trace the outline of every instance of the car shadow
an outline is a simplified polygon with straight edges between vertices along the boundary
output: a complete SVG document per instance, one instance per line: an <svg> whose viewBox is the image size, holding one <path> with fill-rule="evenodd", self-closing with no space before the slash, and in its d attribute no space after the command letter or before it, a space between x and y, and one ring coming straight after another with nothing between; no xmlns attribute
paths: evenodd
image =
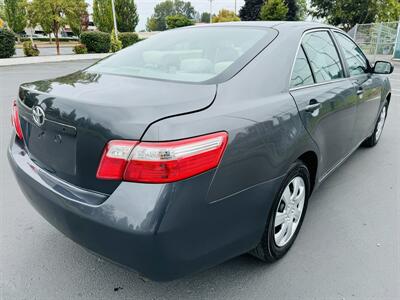
<svg viewBox="0 0 400 300"><path fill-rule="evenodd" d="M47 266L46 269L57 269L57 273L64 271L58 269L68 266L68 275L77 278L90 278L99 285L106 289L106 294L113 295L135 296L135 299L143 295L152 299L186 299L193 295L202 295L201 298L206 298L205 294L214 295L221 295L227 290L234 290L245 282L251 282L257 278L265 278L266 274L273 274L273 270L279 266L279 261L273 264L264 263L250 255L246 254L236 257L209 269L178 279L166 282L157 282L149 280L135 271L106 260L87 250L65 237L56 230L51 230L46 237L47 242L43 244L43 256L38 260L43 260L48 253L47 245L58 245L57 249L53 249L51 260L47 260L48 265L63 262L57 266ZM82 281L74 285L74 294L85 297L86 283ZM106 297L103 290L101 298ZM208 290L204 290L207 286Z"/></svg>

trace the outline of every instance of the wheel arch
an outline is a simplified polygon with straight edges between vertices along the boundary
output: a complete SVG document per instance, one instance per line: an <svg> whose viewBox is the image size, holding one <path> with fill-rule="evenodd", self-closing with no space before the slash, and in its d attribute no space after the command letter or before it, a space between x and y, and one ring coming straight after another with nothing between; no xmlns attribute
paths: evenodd
<svg viewBox="0 0 400 300"><path fill-rule="evenodd" d="M313 151L307 151L298 157L298 160L302 161L307 167L309 171L310 175L310 185L311 191L309 192L312 192L315 186L316 182L318 166L318 158L317 154Z"/></svg>
<svg viewBox="0 0 400 300"><path fill-rule="evenodd" d="M390 103L391 97L391 95L392 97L391 92L389 92L386 97L386 99L388 103L389 105Z"/></svg>

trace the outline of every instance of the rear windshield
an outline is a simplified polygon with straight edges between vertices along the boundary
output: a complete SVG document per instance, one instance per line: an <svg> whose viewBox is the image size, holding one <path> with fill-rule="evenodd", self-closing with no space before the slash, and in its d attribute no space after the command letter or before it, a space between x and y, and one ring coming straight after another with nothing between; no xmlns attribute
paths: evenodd
<svg viewBox="0 0 400 300"><path fill-rule="evenodd" d="M268 35L272 36L268 42L274 38L275 34L265 28L243 27L217 27L195 27L168 31L158 34L125 49L106 59L101 61L88 69L89 72L106 73L148 78L190 82L202 82L210 79L220 74L230 66L245 56L256 44L260 45ZM263 48L268 44L264 43Z"/></svg>

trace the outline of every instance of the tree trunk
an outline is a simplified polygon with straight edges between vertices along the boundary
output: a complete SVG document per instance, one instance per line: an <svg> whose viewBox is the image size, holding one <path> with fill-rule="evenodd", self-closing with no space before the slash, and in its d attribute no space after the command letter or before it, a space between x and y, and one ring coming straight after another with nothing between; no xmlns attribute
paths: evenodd
<svg viewBox="0 0 400 300"><path fill-rule="evenodd" d="M55 33L55 38L57 53L57 55L60 55L60 49L59 40L58 33L59 32Z"/></svg>
<svg viewBox="0 0 400 300"><path fill-rule="evenodd" d="M52 44L52 40L51 33L49 33L49 43Z"/></svg>
<svg viewBox="0 0 400 300"><path fill-rule="evenodd" d="M53 21L53 23L52 30L55 37L56 46L57 54L58 55L60 55L59 36L58 38L59 27L61 27L58 25L60 24L55 21Z"/></svg>

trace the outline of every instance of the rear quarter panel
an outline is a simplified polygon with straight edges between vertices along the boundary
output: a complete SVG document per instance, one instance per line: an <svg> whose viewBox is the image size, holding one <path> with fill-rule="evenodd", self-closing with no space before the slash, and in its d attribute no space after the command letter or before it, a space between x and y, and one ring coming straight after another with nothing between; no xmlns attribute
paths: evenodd
<svg viewBox="0 0 400 300"><path fill-rule="evenodd" d="M178 183L174 184L173 192L158 230L158 234L166 238L169 242L174 241L174 253L178 253L183 260L189 261L189 256L196 257L197 262L203 266L211 264L210 256L215 261L222 261L253 249L261 239L272 204L283 179L291 164L303 153L313 151L318 154L318 150L306 131L299 116L296 105L288 90L288 80L293 59L286 59L295 55L295 47L281 47L290 41L290 37L284 37L281 44L272 43L239 73L231 79L218 85L216 98L211 106L199 112L166 118L153 123L144 134L142 141L160 141L181 139L225 130L229 135L228 144L221 162L217 169ZM175 236L169 234L175 231L180 232ZM208 258L205 262L206 253ZM278 72L272 70L283 70Z"/></svg>
<svg viewBox="0 0 400 300"><path fill-rule="evenodd" d="M145 133L142 140L147 141L159 141L180 139L220 131L227 131L229 135L228 145L211 185L207 198L207 202L214 202L253 186L284 175L295 160L304 153L308 151L314 151L318 156L318 150L306 131L299 116L296 105L288 90L289 75L296 50L293 46L297 43L291 35L279 36L234 77L227 81L218 85L216 99L210 107L200 112L172 117L161 120L151 125Z"/></svg>

